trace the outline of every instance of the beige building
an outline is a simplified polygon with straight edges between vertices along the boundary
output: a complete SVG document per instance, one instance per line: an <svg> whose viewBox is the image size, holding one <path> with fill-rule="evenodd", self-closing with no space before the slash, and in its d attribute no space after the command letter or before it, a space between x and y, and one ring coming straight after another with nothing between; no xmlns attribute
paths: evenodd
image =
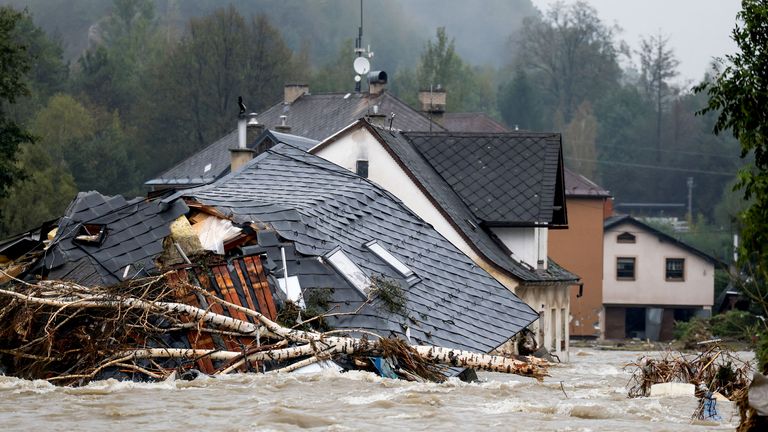
<svg viewBox="0 0 768 432"><path fill-rule="evenodd" d="M615 216L605 220L604 229L603 319L602 326L606 338L618 338L635 337L643 339L660 340L671 339L675 321L686 321L694 316L710 316L714 298L714 258L630 216Z"/></svg>

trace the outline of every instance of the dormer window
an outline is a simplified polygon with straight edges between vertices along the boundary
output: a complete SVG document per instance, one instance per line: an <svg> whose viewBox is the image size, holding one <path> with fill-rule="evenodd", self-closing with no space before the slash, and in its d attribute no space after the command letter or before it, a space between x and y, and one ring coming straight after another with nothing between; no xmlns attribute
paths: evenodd
<svg viewBox="0 0 768 432"><path fill-rule="evenodd" d="M636 236L628 232L624 232L624 233L618 235L617 238L617 243L636 243Z"/></svg>
<svg viewBox="0 0 768 432"><path fill-rule="evenodd" d="M375 240L374 240L365 244L368 249L392 267L405 278L409 278L414 276L414 272L400 260L393 255Z"/></svg>

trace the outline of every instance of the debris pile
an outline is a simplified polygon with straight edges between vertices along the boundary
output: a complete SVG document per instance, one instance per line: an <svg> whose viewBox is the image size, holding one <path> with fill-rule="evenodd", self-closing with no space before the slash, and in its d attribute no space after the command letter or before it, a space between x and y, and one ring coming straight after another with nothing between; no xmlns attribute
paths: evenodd
<svg viewBox="0 0 768 432"><path fill-rule="evenodd" d="M655 384L670 383L687 383L693 385L700 403L692 418L706 420L711 418L707 413L708 402L714 400L714 395L719 394L739 405L739 400L745 396L751 380L752 366L721 347L714 345L705 351L694 355L688 355L678 352L664 352L659 359L644 355L635 362L628 364L624 368L635 368L627 385L629 398L651 396L651 389Z"/></svg>
<svg viewBox="0 0 768 432"><path fill-rule="evenodd" d="M170 271L158 276L134 279L108 287L88 287L64 281L17 282L0 290L0 339L2 343L0 359L7 374L32 379L43 379L63 385L82 385L91 380L112 377L147 380L161 380L176 372L180 374L195 370L214 375L241 371L264 372L289 372L317 362L336 359L341 364L370 366L372 357L384 359L398 377L406 379L440 381L445 378L445 367L471 368L524 375L540 379L546 375L546 362L533 358L495 356L431 346L411 346L403 340L376 336L357 338L345 336L343 331L321 332L295 329L280 325L266 316L274 311L261 312L223 299L201 286L199 269L189 266L184 269Z"/></svg>

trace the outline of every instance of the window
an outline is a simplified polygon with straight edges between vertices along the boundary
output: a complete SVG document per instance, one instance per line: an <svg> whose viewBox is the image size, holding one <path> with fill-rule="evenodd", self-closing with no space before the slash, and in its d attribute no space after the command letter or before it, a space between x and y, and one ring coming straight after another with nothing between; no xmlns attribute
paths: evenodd
<svg viewBox="0 0 768 432"><path fill-rule="evenodd" d="M666 266L665 277L667 281L684 281L684 266L685 260L682 258L666 258Z"/></svg>
<svg viewBox="0 0 768 432"><path fill-rule="evenodd" d="M414 272L400 260L393 255L374 239L373 241L366 243L365 246L372 252L395 269L403 276L407 278L413 276Z"/></svg>
<svg viewBox="0 0 768 432"><path fill-rule="evenodd" d="M624 232L624 233L618 235L617 238L617 243L636 243L636 236L628 232Z"/></svg>
<svg viewBox="0 0 768 432"><path fill-rule="evenodd" d="M636 259L633 257L617 257L617 270L616 274L617 280L635 280L635 275Z"/></svg>
<svg viewBox="0 0 768 432"><path fill-rule="evenodd" d="M371 284L371 283L368 277L339 247L327 254L326 258L331 265L349 282L362 293L366 296Z"/></svg>
<svg viewBox="0 0 768 432"><path fill-rule="evenodd" d="M356 174L361 177L366 178L368 178L369 164L370 163L366 160L357 160L356 163Z"/></svg>

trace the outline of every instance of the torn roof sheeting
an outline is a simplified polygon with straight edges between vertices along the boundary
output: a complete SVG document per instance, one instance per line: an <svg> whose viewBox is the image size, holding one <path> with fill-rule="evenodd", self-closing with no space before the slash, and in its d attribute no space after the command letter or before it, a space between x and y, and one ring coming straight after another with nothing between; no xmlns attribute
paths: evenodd
<svg viewBox="0 0 768 432"><path fill-rule="evenodd" d="M105 196L95 191L79 193L59 222L57 233L43 261L47 278L66 280L84 284L110 285L123 280L126 266L131 265L126 277L131 278L139 272L143 275L155 268L153 259L163 251L163 239L170 234L170 223L188 211L188 207L180 200L169 203L139 199L127 201L121 196ZM77 236L84 235L83 226L104 228L103 238L95 238L91 241L78 241Z"/></svg>
<svg viewBox="0 0 768 432"><path fill-rule="evenodd" d="M368 276L381 275L399 282L407 298L407 318L367 305L357 314L333 322L334 326L366 329L384 336L409 334L413 342L487 352L499 346L539 316L532 309L473 262L393 196L372 183L320 158L280 144L249 162L241 171L227 176L211 185L180 192L175 196L185 196L215 207L241 221L268 222L284 238L295 243L297 253L313 256L324 256L338 248ZM398 271L365 246L373 239L413 271L418 280L405 281ZM300 270L288 268L290 277ZM360 293L358 302L365 300Z"/></svg>

